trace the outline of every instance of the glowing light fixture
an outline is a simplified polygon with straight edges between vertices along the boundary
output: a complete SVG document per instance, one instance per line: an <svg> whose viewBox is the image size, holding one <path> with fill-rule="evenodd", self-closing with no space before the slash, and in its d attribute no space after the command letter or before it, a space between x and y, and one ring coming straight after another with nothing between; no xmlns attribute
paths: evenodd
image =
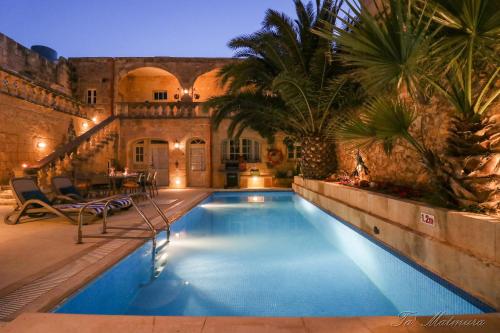
<svg viewBox="0 0 500 333"><path fill-rule="evenodd" d="M23 163L21 166L23 167L21 168L27 168L28 166L28 164L27 163Z"/></svg>
<svg viewBox="0 0 500 333"><path fill-rule="evenodd" d="M184 89L183 92L186 96L189 92L189 90L188 89Z"/></svg>
<svg viewBox="0 0 500 333"><path fill-rule="evenodd" d="M181 180L178 178L175 179L175 184L178 185L182 184L181 183Z"/></svg>
<svg viewBox="0 0 500 333"><path fill-rule="evenodd" d="M174 143L174 148L177 149L181 148L180 147L180 144L176 139Z"/></svg>
<svg viewBox="0 0 500 333"><path fill-rule="evenodd" d="M47 144L45 142L41 141L37 143L37 148L42 149L46 148L47 146Z"/></svg>
<svg viewBox="0 0 500 333"><path fill-rule="evenodd" d="M92 119L93 122L96 123L97 123L97 119L98 121L97 117L94 116Z"/></svg>
<svg viewBox="0 0 500 333"><path fill-rule="evenodd" d="M89 125L87 122L85 122L82 124L82 128L84 129L88 129Z"/></svg>

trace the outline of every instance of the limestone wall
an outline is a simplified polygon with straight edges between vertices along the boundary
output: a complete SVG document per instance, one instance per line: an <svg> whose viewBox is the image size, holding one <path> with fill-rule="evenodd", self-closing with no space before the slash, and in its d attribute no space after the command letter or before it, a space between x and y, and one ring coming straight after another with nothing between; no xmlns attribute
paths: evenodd
<svg viewBox="0 0 500 333"><path fill-rule="evenodd" d="M364 190L321 181L305 180L299 177L295 177L293 188L297 193L336 216L366 233L419 264L498 309L500 305L500 289L498 284L500 273L500 220L486 216L431 207L418 202L403 200ZM434 215L434 225L429 225L421 221L421 213ZM378 234L374 231L377 226Z"/></svg>
<svg viewBox="0 0 500 333"><path fill-rule="evenodd" d="M71 78L70 68L65 58L61 58L56 62L52 62L18 43L0 32L0 66L7 69L18 73L33 80L40 82L43 86L51 88L65 94L71 95Z"/></svg>
<svg viewBox="0 0 500 333"><path fill-rule="evenodd" d="M32 103L23 99L0 93L0 184L7 184L15 169L20 169L23 163L29 164L38 161L50 153L59 145L65 142L67 138L67 133L70 122L73 121L74 127L77 135L81 134L92 127L93 123L89 120L61 112L57 112L50 108L40 105Z"/></svg>
<svg viewBox="0 0 500 333"><path fill-rule="evenodd" d="M138 140L147 139L162 140L168 142L168 172L168 181L171 187L183 188L187 186L188 182L188 144L192 138L198 138L203 139L206 143L206 152L207 174L211 173L209 158L211 143L211 126L209 118L186 118L182 119L121 119L121 123L119 153L119 159L123 166L131 169L140 171L148 168L150 159L146 155L143 164L135 164L133 160L133 149L134 145ZM207 175L205 185L206 187L210 187L210 180ZM179 144L179 149L174 148L176 140ZM167 177L165 174L161 177Z"/></svg>
<svg viewBox="0 0 500 333"><path fill-rule="evenodd" d="M177 79L172 75L166 73L162 76L128 76L121 80L119 87L119 93L120 101L129 102L154 102L154 98L153 93L156 91L167 91L167 95L168 99L159 102L172 102L176 101L175 96L176 94L180 94L180 85Z"/></svg>
<svg viewBox="0 0 500 333"><path fill-rule="evenodd" d="M69 62L74 71L75 76L74 87L74 95L76 99L83 103L87 103L87 89L96 89L97 93L96 97L97 103L94 105L89 105L88 108L93 110L103 118L109 117L112 113L114 101L114 90L115 86L114 79L114 62L113 58L81 58L75 59L71 58Z"/></svg>
<svg viewBox="0 0 500 333"><path fill-rule="evenodd" d="M400 140L400 144L396 145L391 155L386 155L381 145L374 145L368 148L361 150L361 154L370 172L371 179L375 181L391 182L400 185L405 185L413 187L420 187L424 188L428 187L429 178L426 171L421 164L419 156L406 142ZM446 102L435 100L430 105L417 109L418 117L411 131L418 138L423 138L426 145L441 154L446 146L446 141L451 118L454 112ZM351 145L345 143L339 142L336 147L339 164L339 170L346 171L351 174L355 167L355 155L357 150ZM490 110L491 114L496 113L500 113L500 103Z"/></svg>

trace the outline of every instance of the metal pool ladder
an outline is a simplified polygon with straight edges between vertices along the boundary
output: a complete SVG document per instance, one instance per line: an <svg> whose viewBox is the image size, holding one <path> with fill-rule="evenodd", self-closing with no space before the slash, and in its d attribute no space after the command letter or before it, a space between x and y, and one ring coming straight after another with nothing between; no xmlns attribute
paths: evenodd
<svg viewBox="0 0 500 333"><path fill-rule="evenodd" d="M79 244L83 243L83 238L97 238L120 239L151 239L153 243L153 248L156 248L156 239L157 231L150 219L146 215L142 209L138 205L136 201L140 198L145 198L155 209L165 224L165 230L167 237L167 243L170 236L170 222L158 205L147 193L142 192L125 195L117 195L109 197L88 202L80 209L78 217L78 230L76 243ZM107 217L110 206L116 199L130 199L132 205L146 226L147 227L107 226ZM104 209L102 221L102 234L83 235L83 218L86 210L91 204L104 203ZM106 235L108 229L129 230L139 230L150 231L151 233L150 237L129 236Z"/></svg>

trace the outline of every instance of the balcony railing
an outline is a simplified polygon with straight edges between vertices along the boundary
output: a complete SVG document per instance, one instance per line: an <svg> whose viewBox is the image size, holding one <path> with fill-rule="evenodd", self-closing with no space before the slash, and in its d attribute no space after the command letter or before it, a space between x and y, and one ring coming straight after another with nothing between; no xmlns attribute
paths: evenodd
<svg viewBox="0 0 500 333"><path fill-rule="evenodd" d="M18 98L61 112L85 118L89 118L81 103L69 96L63 94L50 88L41 86L36 82L17 73L0 67L0 92Z"/></svg>
<svg viewBox="0 0 500 333"><path fill-rule="evenodd" d="M144 102L140 103L134 102L120 102L115 104L115 115L122 118L135 118L139 119L162 118L207 118L211 116L211 110L203 106L202 103L196 102Z"/></svg>

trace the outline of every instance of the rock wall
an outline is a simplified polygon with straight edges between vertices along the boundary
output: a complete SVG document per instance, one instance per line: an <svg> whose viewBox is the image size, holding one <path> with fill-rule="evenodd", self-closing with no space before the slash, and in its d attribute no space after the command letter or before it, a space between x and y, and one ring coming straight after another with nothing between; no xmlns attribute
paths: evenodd
<svg viewBox="0 0 500 333"><path fill-rule="evenodd" d="M370 172L370 176L373 181L391 182L400 185L425 188L429 185L429 178L422 164L418 155L404 140L394 147L393 153L389 155L385 154L382 146L378 144L360 151L364 161ZM426 145L441 154L445 148L451 118L454 113L453 109L445 102L436 100L429 105L418 108L416 112L418 116L411 131L417 138L422 138ZM355 155L357 150L348 144L340 142L336 146L339 163L339 170L345 171L351 173L355 167ZM490 113L500 113L500 103L494 107L490 109Z"/></svg>

